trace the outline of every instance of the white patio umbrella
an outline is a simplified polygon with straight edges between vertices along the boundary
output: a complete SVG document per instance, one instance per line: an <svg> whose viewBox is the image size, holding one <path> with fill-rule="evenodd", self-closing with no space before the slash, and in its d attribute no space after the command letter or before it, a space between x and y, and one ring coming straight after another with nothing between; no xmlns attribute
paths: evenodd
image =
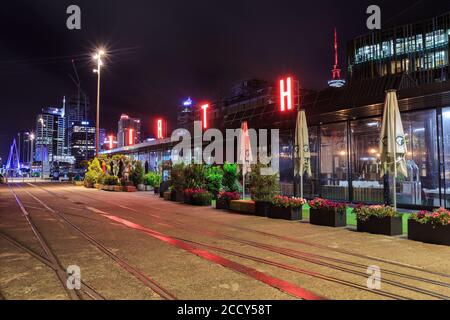
<svg viewBox="0 0 450 320"><path fill-rule="evenodd" d="M295 161L294 170L294 177L300 176L300 195L302 199L304 195L303 188L303 181L304 175L310 176L312 175L311 168L311 155L310 150L308 129L305 111L301 109L298 113L297 118L295 134L295 144L294 157Z"/></svg>
<svg viewBox="0 0 450 320"><path fill-rule="evenodd" d="M382 127L380 143L380 151L382 167L380 172L382 177L386 174L393 174L394 183L393 188L393 205L396 210L397 208L396 181L399 173L403 174L406 178L408 174L405 157L407 152L406 141L398 105L397 95L395 90L387 91L384 109L383 123Z"/></svg>
<svg viewBox="0 0 450 320"><path fill-rule="evenodd" d="M247 122L243 122L241 127L240 146L240 160L242 163L243 185L243 199L245 199L245 178L247 173L251 172L251 164L253 160L251 144L249 133L248 124Z"/></svg>

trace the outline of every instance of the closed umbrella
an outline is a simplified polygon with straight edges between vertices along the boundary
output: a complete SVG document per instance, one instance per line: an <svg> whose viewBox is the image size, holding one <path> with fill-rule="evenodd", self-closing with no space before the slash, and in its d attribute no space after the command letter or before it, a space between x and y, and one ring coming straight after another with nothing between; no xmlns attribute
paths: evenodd
<svg viewBox="0 0 450 320"><path fill-rule="evenodd" d="M394 183L393 188L393 204L395 209L397 209L396 184L396 179L399 173L407 177L408 174L405 157L407 153L406 141L398 105L397 95L395 90L389 90L386 95L380 143L381 167L381 176L388 174L393 174Z"/></svg>
<svg viewBox="0 0 450 320"><path fill-rule="evenodd" d="M305 111L301 109L298 113L297 118L295 134L295 143L294 158L295 162L294 169L294 173L295 177L300 176L300 195L302 199L304 195L303 188L303 179L304 175L310 176L312 175L311 168L311 155L310 150L308 129Z"/></svg>
<svg viewBox="0 0 450 320"><path fill-rule="evenodd" d="M245 199L245 178L247 173L251 172L251 164L253 160L252 154L251 143L249 134L248 123L243 121L241 128L240 143L240 160L242 163L243 185L243 199Z"/></svg>

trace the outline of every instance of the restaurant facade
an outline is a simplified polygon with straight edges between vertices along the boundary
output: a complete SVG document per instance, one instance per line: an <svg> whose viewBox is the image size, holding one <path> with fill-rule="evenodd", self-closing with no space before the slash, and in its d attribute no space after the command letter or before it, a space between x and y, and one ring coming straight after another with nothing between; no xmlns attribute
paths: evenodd
<svg viewBox="0 0 450 320"><path fill-rule="evenodd" d="M450 207L450 100L449 61L450 14L405 26L398 27L354 39L348 46L349 75L345 87L316 91L299 89L298 106L306 111L309 128L312 176L304 179L305 198L323 197L328 199L356 203L380 204L389 203L394 184L380 175L381 165L379 145L385 95L387 90L396 90L403 123L408 151L406 157L408 176L398 176L395 184L398 206L407 209L429 209L433 207ZM220 129L223 133L228 129L238 129L245 120L252 129L280 129L280 144L279 151L281 192L286 195L295 195L294 160L294 135L297 115L296 109L280 111L280 97L279 78L273 81L249 80L240 82L233 88L228 96L209 106L207 113L209 127ZM145 162L146 171L160 171L168 178L173 143L168 138L124 148L105 151L110 154L123 153ZM205 110L193 103L188 108L185 103L179 111L187 114L178 118L201 120L205 115ZM193 123L184 121L178 125L190 130ZM301 79L301 75L288 75L294 78Z"/></svg>

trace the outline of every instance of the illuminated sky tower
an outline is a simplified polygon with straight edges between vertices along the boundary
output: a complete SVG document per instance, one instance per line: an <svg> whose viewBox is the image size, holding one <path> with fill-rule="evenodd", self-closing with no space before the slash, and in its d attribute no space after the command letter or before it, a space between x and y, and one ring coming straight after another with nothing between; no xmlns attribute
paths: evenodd
<svg viewBox="0 0 450 320"><path fill-rule="evenodd" d="M346 84L345 80L341 79L341 70L339 67L338 53L338 49L337 32L335 27L334 34L334 44L335 62L334 67L332 70L332 80L328 81L328 85L331 87L338 88L342 87Z"/></svg>

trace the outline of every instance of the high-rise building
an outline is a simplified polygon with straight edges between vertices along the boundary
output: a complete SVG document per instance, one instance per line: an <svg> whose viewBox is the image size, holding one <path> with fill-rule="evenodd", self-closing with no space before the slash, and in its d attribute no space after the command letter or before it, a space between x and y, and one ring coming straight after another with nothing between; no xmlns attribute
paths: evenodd
<svg viewBox="0 0 450 320"><path fill-rule="evenodd" d="M79 96L72 96L65 100L64 106L65 112L65 123L66 133L65 142L67 149L66 151L67 155L71 155L71 144L69 130L71 128L75 125L83 122L87 122L89 118L88 116L89 108L89 101L87 96L83 94Z"/></svg>
<svg viewBox="0 0 450 320"><path fill-rule="evenodd" d="M348 44L348 60L350 80L371 79L392 75L405 74L417 85L435 82L442 82L450 79L449 54L450 20L450 12L440 16L406 25L385 29L355 38Z"/></svg>
<svg viewBox="0 0 450 320"><path fill-rule="evenodd" d="M20 164L25 165L32 163L33 159L33 152L34 154L33 148L33 144L34 134L29 132L18 132L17 147L19 156L19 160Z"/></svg>
<svg viewBox="0 0 450 320"><path fill-rule="evenodd" d="M195 111L195 104L191 98L190 97L185 100L182 103L178 110L177 115L177 128L191 129L190 128L190 124L194 121Z"/></svg>
<svg viewBox="0 0 450 320"><path fill-rule="evenodd" d="M65 133L64 112L64 108L43 108L41 114L37 115L36 124L36 131L35 135L36 139L36 151L35 158L37 161L52 162L54 156L62 156L66 155L65 148Z"/></svg>
<svg viewBox="0 0 450 320"><path fill-rule="evenodd" d="M127 115L123 114L120 119L118 123L118 148L133 145L140 143L141 139L141 120L139 119L132 118Z"/></svg>
<svg viewBox="0 0 450 320"><path fill-rule="evenodd" d="M71 143L69 147L71 154L75 159L75 164L78 168L82 161L91 159L95 157L96 148L95 147L95 139L96 127L90 126L89 122L76 122L69 128L68 133Z"/></svg>

